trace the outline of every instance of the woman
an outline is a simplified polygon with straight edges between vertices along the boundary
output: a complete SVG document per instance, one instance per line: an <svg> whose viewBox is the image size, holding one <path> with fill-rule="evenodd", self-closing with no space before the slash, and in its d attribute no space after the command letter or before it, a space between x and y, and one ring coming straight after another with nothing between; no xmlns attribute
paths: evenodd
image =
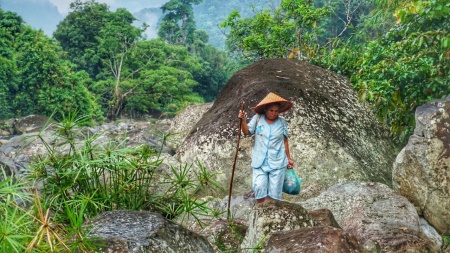
<svg viewBox="0 0 450 253"><path fill-rule="evenodd" d="M286 166L289 170L295 166L290 156L288 141L288 133L286 121L278 115L288 110L292 107L292 103L271 92L254 108L256 114L247 125L245 118L245 112L241 110L238 117L243 119L241 127L244 134L248 135L255 134L255 142L253 151L251 164L253 171L253 189L257 203L273 200L281 200L282 196L282 190Z"/></svg>

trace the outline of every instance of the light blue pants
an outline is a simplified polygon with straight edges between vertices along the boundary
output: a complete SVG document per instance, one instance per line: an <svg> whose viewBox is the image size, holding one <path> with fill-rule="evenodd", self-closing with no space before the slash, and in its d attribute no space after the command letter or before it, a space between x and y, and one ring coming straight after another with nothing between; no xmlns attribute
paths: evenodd
<svg viewBox="0 0 450 253"><path fill-rule="evenodd" d="M255 199L261 199L267 196L274 199L281 200L282 198L282 190L285 173L286 168L275 169L271 169L266 162L259 168L253 168L253 190L255 193Z"/></svg>

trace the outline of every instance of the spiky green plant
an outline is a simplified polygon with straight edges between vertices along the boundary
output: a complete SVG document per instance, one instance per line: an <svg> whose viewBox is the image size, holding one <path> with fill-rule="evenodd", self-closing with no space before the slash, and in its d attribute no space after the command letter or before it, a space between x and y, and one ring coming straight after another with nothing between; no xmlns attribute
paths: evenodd
<svg viewBox="0 0 450 253"><path fill-rule="evenodd" d="M442 237L444 245L444 248L450 248L450 235L446 235L442 236Z"/></svg>
<svg viewBox="0 0 450 253"><path fill-rule="evenodd" d="M247 228L246 226L238 222L232 221L234 222L227 222L227 226L215 236L215 244L220 252L226 253L225 252L229 253L234 252L241 252L240 247L244 239Z"/></svg>
<svg viewBox="0 0 450 253"><path fill-rule="evenodd" d="M90 135L82 127L85 117L79 117L75 115L70 115L62 118L61 122L55 124L56 129L52 137L44 136L44 132L39 133L34 137L45 144L47 154L35 157L30 176L43 185L43 198L52 199L53 209L57 212L63 212L65 201L76 201L79 196L89 200L84 211L89 216L93 216L105 211L120 209L127 209L136 210L141 209L148 200L149 192L154 171L162 161L157 159L150 160L150 149L146 146L140 146L130 149L126 144L126 135L121 139L95 145L100 135ZM46 141L52 139L52 145Z"/></svg>
<svg viewBox="0 0 450 253"><path fill-rule="evenodd" d="M206 200L200 199L194 195L200 189L212 188L220 191L220 185L213 180L215 173L209 173L205 167L197 160L195 172L192 164L182 164L177 167L171 167L170 174L163 182L167 191L157 193L159 181L154 177L156 169L162 164L161 156L162 148L157 149L144 145L129 147L126 142L126 132L113 141L105 142L98 141L102 134L92 135L83 127L84 118L73 114L62 118L61 122L54 124L54 130L51 135L45 136L49 131L41 131L33 137L43 143L46 153L34 157L29 175L40 187L42 196L35 204L34 220L37 227L37 231L28 245L30 249L35 250L38 245L44 245L47 250L63 249L73 252L89 252L97 247L87 236L89 229L83 226L83 221L87 218L93 217L105 211L116 210L149 210L161 212L169 218L190 219L201 223L201 217L208 216L211 211ZM48 227L58 228L58 233L52 233ZM163 144L170 134L163 134ZM51 129L47 125L44 130ZM51 239L43 240L44 236ZM34 140L30 138L30 143Z"/></svg>
<svg viewBox="0 0 450 253"><path fill-rule="evenodd" d="M34 212L30 212L30 215L38 225L38 227L34 234L33 239L28 244L26 250L28 252L32 252L36 250L42 251L44 248L52 252L64 250L70 250L63 239L65 233L64 229L59 224L55 223L51 211L50 207L43 207L41 201L39 193L35 190L34 197Z"/></svg>
<svg viewBox="0 0 450 253"><path fill-rule="evenodd" d="M31 200L31 196L26 191L26 182L14 180L14 175L7 175L4 168L0 167L1 176L3 180L0 183L0 249L4 252L24 252L26 243L32 238L30 228L32 221L27 213L20 205L25 203Z"/></svg>
<svg viewBox="0 0 450 253"><path fill-rule="evenodd" d="M225 190L223 186L214 179L217 174L217 173L210 172L197 158L196 163L198 170L195 170L194 172L198 181L198 185L201 190L205 190L208 188L212 189L214 191L218 192L222 192Z"/></svg>
<svg viewBox="0 0 450 253"><path fill-rule="evenodd" d="M67 244L71 250L69 252L94 252L99 247L104 246L94 239L89 237L91 227L84 225L85 217L86 213L85 212L87 206L91 201L90 199L81 197L82 198L72 201L67 201L64 203L66 212L65 214L69 221L69 225L66 227L67 233L66 238Z"/></svg>

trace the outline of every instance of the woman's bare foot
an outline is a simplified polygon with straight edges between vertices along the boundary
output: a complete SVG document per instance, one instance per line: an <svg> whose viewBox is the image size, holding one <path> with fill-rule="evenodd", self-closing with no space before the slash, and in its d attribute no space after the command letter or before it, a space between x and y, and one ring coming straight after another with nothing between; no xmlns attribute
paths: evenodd
<svg viewBox="0 0 450 253"><path fill-rule="evenodd" d="M259 204L265 202L271 202L276 201L276 200L268 196L267 197L259 199L256 200L256 203Z"/></svg>

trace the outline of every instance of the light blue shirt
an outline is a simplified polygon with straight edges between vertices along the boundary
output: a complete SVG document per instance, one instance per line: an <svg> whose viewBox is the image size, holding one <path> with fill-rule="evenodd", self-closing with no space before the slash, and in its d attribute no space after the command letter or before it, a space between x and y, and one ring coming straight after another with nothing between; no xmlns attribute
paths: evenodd
<svg viewBox="0 0 450 253"><path fill-rule="evenodd" d="M264 113L260 115L256 114L251 120L248 125L250 134L255 134L255 142L252 157L251 167L256 168L261 167L266 159L268 164L271 169L280 169L286 167L288 164L284 142L284 137L288 138L288 134L287 125L285 119L279 117L276 121L271 124L267 123Z"/></svg>

